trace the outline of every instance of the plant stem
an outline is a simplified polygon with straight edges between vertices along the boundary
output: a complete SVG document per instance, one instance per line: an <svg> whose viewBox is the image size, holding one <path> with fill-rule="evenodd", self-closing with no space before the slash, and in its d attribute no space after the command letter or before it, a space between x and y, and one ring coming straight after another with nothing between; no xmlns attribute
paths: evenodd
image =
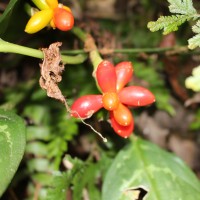
<svg viewBox="0 0 200 200"><path fill-rule="evenodd" d="M92 50L89 55L91 61L93 65L93 68L95 71L101 61L103 60L100 55L98 51L99 50Z"/></svg>
<svg viewBox="0 0 200 200"><path fill-rule="evenodd" d="M162 54L166 53L170 55L179 54L200 54L200 52L199 50L193 51L189 50L187 46L179 46L181 47L176 46L175 47L161 48L158 47L154 48L139 48L121 49L99 49L99 52L106 55L109 54L115 53L130 54L146 53L153 54L153 53ZM76 54L80 54L86 52L82 49L79 49L75 50L66 50L62 51L63 54L67 54L71 55Z"/></svg>
<svg viewBox="0 0 200 200"><path fill-rule="evenodd" d="M42 59L44 58L43 52L40 50L35 49L19 45L8 42L1 39L0 40L0 52L7 53L13 53L20 54L37 58ZM71 56L61 55L62 59L64 64L78 64L82 63L87 59L87 55L84 53L75 56Z"/></svg>
<svg viewBox="0 0 200 200"><path fill-rule="evenodd" d="M87 34L81 29L77 27L75 27L71 30L74 34L75 35L81 40L82 40L84 43L87 37Z"/></svg>
<svg viewBox="0 0 200 200"><path fill-rule="evenodd" d="M72 31L77 37L83 41L85 46L84 47L84 48L83 52L89 52L89 57L92 63L94 70L95 71L98 65L102 60L102 59L99 52L98 48L97 48L94 40L91 35L86 33L81 29L77 27L74 27L72 30Z"/></svg>

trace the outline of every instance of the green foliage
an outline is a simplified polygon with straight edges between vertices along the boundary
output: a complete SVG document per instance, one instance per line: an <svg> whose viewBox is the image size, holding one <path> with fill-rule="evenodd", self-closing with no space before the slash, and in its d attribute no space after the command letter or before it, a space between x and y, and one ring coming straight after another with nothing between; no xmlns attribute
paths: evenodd
<svg viewBox="0 0 200 200"><path fill-rule="evenodd" d="M71 190L72 194L72 199L80 200L83 199L84 193L85 191L90 199L100 200L100 190L99 192L100 179L107 169L110 164L111 160L106 156L102 154L101 160L95 163L91 160L90 159L84 162L78 159L77 158L73 159L68 155L67 154L63 160L63 161L69 169L65 172L61 173L57 173L53 174L53 179L51 187L49 188L47 192L47 197L44 199L51 200L56 200L54 199L65 200L66 198L66 193Z"/></svg>
<svg viewBox="0 0 200 200"><path fill-rule="evenodd" d="M183 199L192 200L198 200L199 188L199 182L181 160L150 143L138 138L130 143L129 139L124 140L113 133L108 123L98 123L103 118L108 119L108 113L99 112L99 117L91 118L86 121L108 138L108 142L105 144L85 126L80 124L80 120L70 117L62 103L47 97L46 92L40 88L38 82L40 69L38 65L39 60L31 59L16 55L14 60L11 54L1 54L2 61L0 74L2 78L0 82L1 107L17 111L27 122L27 135L25 148L25 127L22 119L8 112L0 114L0 161L0 196L9 184L12 183L11 188L5 193L6 199L10 191L16 192L16 198L30 200L34 199L43 200L64 200L68 198L76 200L88 199L95 200L107 200L143 199L137 197L138 188L148 189L147 200ZM113 20L103 20L104 24L84 21L86 30L90 30L99 48L115 50L111 58L109 54L102 56L117 63L123 59L134 60L134 71L136 78L132 81L138 82L156 95L156 106L152 108L155 112L161 109L172 115L176 112L169 102L170 96L170 90L167 86L164 73L159 61L161 53L165 53L166 49L160 52L160 48L154 48L160 41L161 34L148 32L145 25L151 16L155 16L155 12L158 8L147 0L142 0L137 6L136 12L132 13L132 8L127 10L126 16L113 26ZM85 45L75 36L73 31L69 33L46 29L36 34L28 35L23 33L24 27L28 19L28 15L23 16L24 1L16 0L11 0L5 11L0 17L0 37L14 38L16 43L41 48L59 40L63 45L61 49L74 55ZM66 65L62 75L62 81L59 86L69 105L78 97L87 94L99 93L92 75L91 57L88 56L89 60L76 65ZM199 16L194 8L191 0L168 0L170 12L174 15L161 17L155 22L151 22L147 25L152 31L163 30L165 34L178 29L180 25L189 20L196 20ZM200 20L192 28L196 35L188 41L191 49L200 46ZM192 130L198 130L200 126L200 111L198 110L195 115L195 119L191 125ZM16 171L23 156L24 148L25 152L23 163L12 181L11 180ZM14 73L14 80L10 81L9 71ZM127 47L130 51L126 49L114 49L120 47ZM129 146L120 150L128 142ZM2 45L2 52L7 52ZM193 77L200 76L193 72ZM13 158L9 159L12 151ZM13 150L8 149L13 145ZM155 58L152 63L151 57ZM189 193L194 196L188 197ZM80 1L85 5L85 1ZM113 34L109 34L109 29Z"/></svg>
<svg viewBox="0 0 200 200"><path fill-rule="evenodd" d="M0 112L0 165L0 175L1 179L0 184L0 196L1 196L11 181L16 172L21 161L24 153L26 141L26 133L25 124L23 120L18 116L10 111L6 111L1 109Z"/></svg>
<svg viewBox="0 0 200 200"><path fill-rule="evenodd" d="M169 4L170 3L169 7L169 11L175 15L167 16L160 16L157 21L153 21L149 22L147 26L150 30L154 32L155 31L162 30L163 28L163 34L165 35L171 32L176 31L177 31L179 26L183 24L183 23L192 19L192 20L196 20L200 17L196 10L193 6L193 4L192 0L168 0ZM188 40L189 43L188 48L193 49L199 46L200 46L200 31L199 27L200 23L198 20L196 24L192 28L193 32L197 34Z"/></svg>
<svg viewBox="0 0 200 200"><path fill-rule="evenodd" d="M185 81L186 88L191 89L196 92L199 92L200 90L200 83L199 85L200 81L200 66L196 67L195 67L192 72L192 76L187 77Z"/></svg>
<svg viewBox="0 0 200 200"><path fill-rule="evenodd" d="M9 21L13 12L13 10L15 7L19 2L19 0L11 0L8 5L5 11L4 12L0 17L0 27L1 25L0 34L0 38L2 35L5 31L9 23Z"/></svg>
<svg viewBox="0 0 200 200"><path fill-rule="evenodd" d="M166 0L170 3L169 8L170 12L172 13L176 13L184 15L195 15L197 13L194 7L193 8L193 4L192 0Z"/></svg>
<svg viewBox="0 0 200 200"><path fill-rule="evenodd" d="M188 40L189 44L188 48L189 47L191 49L193 49L200 46L200 20L198 20L196 24L197 25L192 26L192 29L194 33L195 33L197 34Z"/></svg>
<svg viewBox="0 0 200 200"><path fill-rule="evenodd" d="M159 17L157 21L148 23L148 27L152 32L157 31L163 29L163 34L165 35L171 32L176 31L177 31L179 26L181 25L186 21L191 19L191 16L183 15L174 15L170 16L163 16Z"/></svg>
<svg viewBox="0 0 200 200"><path fill-rule="evenodd" d="M137 199L139 198L133 195L137 194L134 189L143 188L147 191L146 200L166 200L173 199L171 200L180 199L195 200L199 198L200 190L200 182L187 166L178 158L172 154L166 152L162 150L156 146L146 141L139 138L135 138L130 145L120 151L109 169L106 175L104 183L103 182L102 200L128 200Z"/></svg>
<svg viewBox="0 0 200 200"><path fill-rule="evenodd" d="M190 129L194 131L197 131L198 132L200 128L200 109L198 109L195 115L195 117L193 121L190 125Z"/></svg>
<svg viewBox="0 0 200 200"><path fill-rule="evenodd" d="M147 66L142 63L136 63L135 61L134 65L135 73L137 77L148 82L150 91L155 95L156 99L156 105L158 108L159 109L167 111L168 113L172 115L175 114L175 110L174 109L169 102L170 98L170 92L166 87L165 81L164 81L163 77L159 73L157 69L152 67L153 64L152 63L147 65Z"/></svg>
<svg viewBox="0 0 200 200"><path fill-rule="evenodd" d="M0 17L0 38L8 39L9 41L15 39L22 34L23 34L24 22L24 14L23 9L20 8L24 5L21 3L25 1L17 0L10 0L9 3L6 8L2 15ZM15 31L15 34L12 34L12 31ZM21 12L17 12L17 10L21 10ZM20 26L22 29L21 31L19 28ZM17 20L17 24L16 22Z"/></svg>

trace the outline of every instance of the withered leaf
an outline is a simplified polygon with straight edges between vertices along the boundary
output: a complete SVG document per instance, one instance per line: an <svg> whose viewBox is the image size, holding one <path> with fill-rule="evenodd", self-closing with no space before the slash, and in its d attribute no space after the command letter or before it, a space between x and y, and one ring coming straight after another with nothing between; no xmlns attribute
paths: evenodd
<svg viewBox="0 0 200 200"><path fill-rule="evenodd" d="M43 51L44 57L43 61L40 65L41 71L41 76L39 82L42 89L46 90L48 96L52 98L54 98L62 102L63 103L67 102L66 101L63 95L58 86L58 83L62 80L62 76L61 75L64 69L64 64L62 63L61 56L59 51L59 47L63 44L59 42L57 42L50 45L49 48L42 48L41 50Z"/></svg>

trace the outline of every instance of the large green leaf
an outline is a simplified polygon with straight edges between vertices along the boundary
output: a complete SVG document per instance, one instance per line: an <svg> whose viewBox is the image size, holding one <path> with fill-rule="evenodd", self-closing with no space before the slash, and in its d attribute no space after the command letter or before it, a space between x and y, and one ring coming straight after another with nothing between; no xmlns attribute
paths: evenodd
<svg viewBox="0 0 200 200"><path fill-rule="evenodd" d="M20 117L13 113L9 111L10 112L6 111L0 109L0 181L0 196L1 196L11 181L19 165L24 153L25 147L26 137L25 124L23 120Z"/></svg>
<svg viewBox="0 0 200 200"><path fill-rule="evenodd" d="M0 35L2 35L5 31L9 23L8 23L13 12L14 7L16 6L19 1L20 0L11 0L7 6L6 9L2 15L1 14L0 20L0 24L1 28L0 29Z"/></svg>
<svg viewBox="0 0 200 200"><path fill-rule="evenodd" d="M15 41L15 40L20 38L24 32L25 22L26 24L27 19L27 15L24 10L24 5L25 1L19 0L10 0L4 12L3 13L0 17L0 38L2 38L6 40L7 41Z"/></svg>
<svg viewBox="0 0 200 200"><path fill-rule="evenodd" d="M169 153L150 143L141 139L137 138L129 146L122 150L121 150L112 164L105 178L105 181L103 185L102 198L104 200L135 200L139 199L152 200L195 200L200 199L200 182L187 166L178 158L174 155ZM137 198L139 192L144 190L148 191L144 198Z"/></svg>

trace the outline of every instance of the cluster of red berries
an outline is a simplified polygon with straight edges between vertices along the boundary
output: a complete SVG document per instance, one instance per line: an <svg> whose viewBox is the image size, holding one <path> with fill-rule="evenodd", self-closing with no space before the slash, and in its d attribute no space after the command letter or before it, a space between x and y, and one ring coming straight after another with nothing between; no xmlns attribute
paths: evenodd
<svg viewBox="0 0 200 200"><path fill-rule="evenodd" d="M72 112L72 116L79 118L87 118L102 108L104 108L109 111L111 125L116 133L120 136L126 138L132 134L134 127L134 120L131 112L128 107L135 107L146 106L151 104L155 101L155 97L150 91L143 87L137 86L129 86L125 87L132 77L133 75L133 67L131 62L121 62L115 66L111 62L104 60L98 66L96 72L96 76L97 82L103 94L95 95L86 95L81 97L74 102L71 108Z"/></svg>

